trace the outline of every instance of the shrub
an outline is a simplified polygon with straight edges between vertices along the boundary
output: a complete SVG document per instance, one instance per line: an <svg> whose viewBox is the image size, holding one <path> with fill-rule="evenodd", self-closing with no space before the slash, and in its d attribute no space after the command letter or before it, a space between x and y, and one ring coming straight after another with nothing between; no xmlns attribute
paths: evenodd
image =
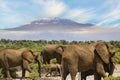
<svg viewBox="0 0 120 80"><path fill-rule="evenodd" d="M3 78L4 77L3 73L3 69L0 69L0 78Z"/></svg>
<svg viewBox="0 0 120 80"><path fill-rule="evenodd" d="M103 80L115 80L115 77L111 76L107 77Z"/></svg>
<svg viewBox="0 0 120 80"><path fill-rule="evenodd" d="M116 77L115 80L120 80L120 76L118 77Z"/></svg>
<svg viewBox="0 0 120 80"><path fill-rule="evenodd" d="M58 62L57 61L55 57L54 59L50 60L50 64L54 64Z"/></svg>
<svg viewBox="0 0 120 80"><path fill-rule="evenodd" d="M32 79L36 79L34 78L38 76L38 72L36 71L32 71L29 75L29 77Z"/></svg>
<svg viewBox="0 0 120 80"><path fill-rule="evenodd" d="M110 77L107 77L103 80L120 80L120 76L118 77L108 76Z"/></svg>
<svg viewBox="0 0 120 80"><path fill-rule="evenodd" d="M120 52L117 52L115 55L115 57L117 61L117 63L120 63Z"/></svg>

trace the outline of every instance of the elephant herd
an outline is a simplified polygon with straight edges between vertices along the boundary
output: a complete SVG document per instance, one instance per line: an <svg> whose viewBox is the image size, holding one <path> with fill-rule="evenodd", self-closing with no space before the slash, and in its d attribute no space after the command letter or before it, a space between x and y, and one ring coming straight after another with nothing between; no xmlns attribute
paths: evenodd
<svg viewBox="0 0 120 80"><path fill-rule="evenodd" d="M114 58L116 50L114 46L113 46L109 43L102 41L100 42L96 42L86 45L75 44L71 45L57 45L59 44L53 45L46 45L42 51L41 54L43 57L43 63L50 63L50 61L52 58L56 58L57 62L62 66L61 74L62 76L62 80L66 80L67 75L70 73L71 77L72 80L76 80L75 79L77 72L81 72L81 80L86 80L86 76L89 75L94 75L94 80L101 80L102 76L104 78L108 76L113 74L115 66L114 63L115 63L115 59ZM109 74L107 75L106 76L106 71Z"/></svg>
<svg viewBox="0 0 120 80"><path fill-rule="evenodd" d="M58 64L60 64L61 68L59 66L61 77L62 75L62 80L66 80L67 75L70 74L71 76L71 80L76 80L76 76L77 72L81 72L81 80L86 80L86 77L89 75L94 75L94 80L101 80L102 76L104 78L108 76L113 74L115 66L114 64L115 62L114 58L115 54L116 51L114 46L113 46L109 43L103 41L101 42L96 42L89 44L85 45L77 44L64 45L58 44L48 44L42 49L41 54L43 60L43 64L49 64L51 59L56 58ZM35 59L38 63L38 70L40 78L41 76L41 66L40 55L36 52L29 49L24 48L22 49L17 50L11 49L4 49L0 50L0 67L2 67L6 72L7 78L11 78L9 71L10 66L11 67L20 66L22 67L22 77L25 77L25 72L26 70L30 72L32 71L29 65L29 63L34 62ZM107 71L108 75L106 73Z"/></svg>

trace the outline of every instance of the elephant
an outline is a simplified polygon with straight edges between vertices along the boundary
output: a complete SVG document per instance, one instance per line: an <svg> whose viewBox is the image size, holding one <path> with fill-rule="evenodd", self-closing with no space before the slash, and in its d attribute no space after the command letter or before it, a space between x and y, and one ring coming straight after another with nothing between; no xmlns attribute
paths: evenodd
<svg viewBox="0 0 120 80"><path fill-rule="evenodd" d="M111 62L114 56L116 51L114 46L113 46L110 44L106 42L94 42L96 43L92 43L88 45L70 45L66 46L60 45L60 46L56 48L56 52L58 51L57 49L61 48L61 52L59 49L59 51L62 55L62 80L65 80L68 74L70 73L71 77L72 80L75 80L75 75L76 77L77 72L84 72L89 70L92 69L94 70L94 80L101 80L101 77L105 78L107 76L104 69L104 65L112 65Z"/></svg>
<svg viewBox="0 0 120 80"><path fill-rule="evenodd" d="M39 54L35 51L33 51L29 49L25 48L17 49L11 49L7 48L5 49L0 50L0 67L2 67L5 71L7 80L8 79L12 79L12 77L10 75L9 68L12 67L21 66L22 68L22 77L25 77L25 72L26 70L30 72L32 71L29 65L29 63L34 62L35 59L38 63L38 68L39 76L41 76L40 69L41 71L41 66L40 59L38 58L40 58Z"/></svg>
<svg viewBox="0 0 120 80"><path fill-rule="evenodd" d="M106 72L108 72L108 76L112 75L115 68L115 66L114 62L109 63L111 64L104 64L105 73ZM89 69L89 70L82 72L81 73L81 80L86 80L86 77L90 75L93 75L94 74L94 70L93 69Z"/></svg>
<svg viewBox="0 0 120 80"><path fill-rule="evenodd" d="M46 78L50 73L50 76L52 76L52 73L55 72L55 76L56 76L58 71L59 75L61 75L61 65L59 64L51 64L47 67L46 71L47 70Z"/></svg>
<svg viewBox="0 0 120 80"><path fill-rule="evenodd" d="M41 56L43 56L43 64L50 64L50 60L54 58L56 58L58 64L59 63L60 65L61 61L61 56L62 58L61 54L57 53L56 50L56 48L60 45L56 44L47 44L47 46L46 44L44 48L43 48L41 52Z"/></svg>

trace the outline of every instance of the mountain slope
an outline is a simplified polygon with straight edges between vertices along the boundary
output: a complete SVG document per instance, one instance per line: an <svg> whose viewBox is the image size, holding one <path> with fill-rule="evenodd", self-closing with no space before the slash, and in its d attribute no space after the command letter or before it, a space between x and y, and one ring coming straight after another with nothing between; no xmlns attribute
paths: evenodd
<svg viewBox="0 0 120 80"><path fill-rule="evenodd" d="M51 30L64 30L62 29L67 30L74 29L72 30L76 29L80 29L81 28L95 26L91 24L84 24L78 23L68 19L53 18L42 18L44 19L37 20L30 23L31 24L27 24L14 28L8 29L6 30L19 31L32 31L30 30L34 31L32 30L36 31Z"/></svg>

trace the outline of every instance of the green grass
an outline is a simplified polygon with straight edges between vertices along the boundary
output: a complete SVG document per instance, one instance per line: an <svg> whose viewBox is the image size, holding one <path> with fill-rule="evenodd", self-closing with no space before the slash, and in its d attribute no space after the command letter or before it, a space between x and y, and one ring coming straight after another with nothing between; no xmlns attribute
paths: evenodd
<svg viewBox="0 0 120 80"><path fill-rule="evenodd" d="M110 77L107 77L103 80L120 80L120 76L118 77L108 76Z"/></svg>

